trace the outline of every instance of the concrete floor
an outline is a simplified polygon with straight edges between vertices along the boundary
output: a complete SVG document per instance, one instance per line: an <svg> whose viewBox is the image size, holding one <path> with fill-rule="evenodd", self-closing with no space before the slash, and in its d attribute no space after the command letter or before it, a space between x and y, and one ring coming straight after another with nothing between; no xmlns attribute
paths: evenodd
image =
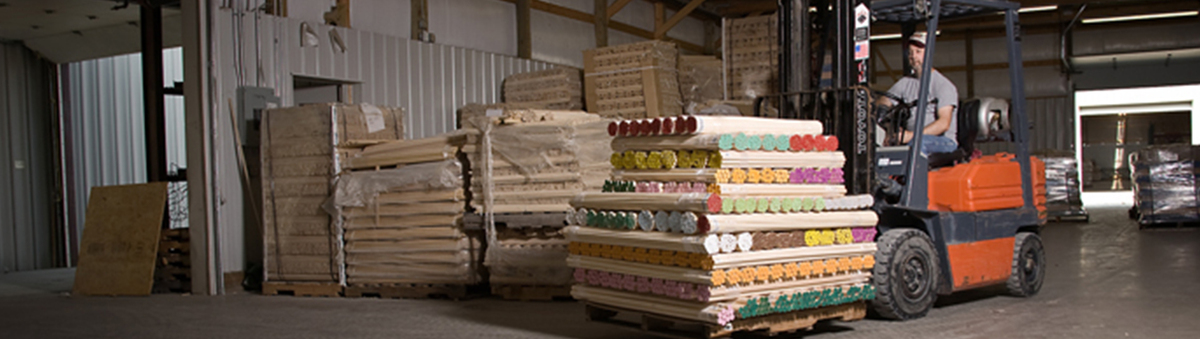
<svg viewBox="0 0 1200 339"><path fill-rule="evenodd" d="M158 295L142 298L84 298L68 296L70 270L0 275L0 338L290 338L640 338L646 335L584 321L582 306L573 302L509 302L489 298L459 302L430 300L332 299L236 295L217 297ZM871 319L856 322L823 324L802 336L811 338L1052 338L1200 338L1200 262L1200 227L1139 230L1121 208L1092 209L1092 223L1051 223L1043 234L1050 266L1042 293L1028 300L1003 295L1003 288L975 291L942 298L926 318L907 322L894 322Z"/></svg>

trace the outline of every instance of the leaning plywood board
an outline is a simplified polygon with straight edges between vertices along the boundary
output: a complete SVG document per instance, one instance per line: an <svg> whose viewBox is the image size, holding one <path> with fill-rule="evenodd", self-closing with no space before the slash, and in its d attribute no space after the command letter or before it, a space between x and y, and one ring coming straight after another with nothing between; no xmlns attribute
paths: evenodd
<svg viewBox="0 0 1200 339"><path fill-rule="evenodd" d="M156 258L167 198L167 183L151 183L136 185L94 187L90 195L73 291L77 295L149 295L152 289Z"/></svg>

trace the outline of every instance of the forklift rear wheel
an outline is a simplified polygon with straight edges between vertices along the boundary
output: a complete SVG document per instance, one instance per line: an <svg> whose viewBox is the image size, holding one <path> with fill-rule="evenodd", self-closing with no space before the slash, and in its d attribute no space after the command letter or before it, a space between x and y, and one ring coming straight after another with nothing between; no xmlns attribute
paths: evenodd
<svg viewBox="0 0 1200 339"><path fill-rule="evenodd" d="M939 273L939 261L933 243L927 235L915 229L894 229L886 232L879 238L875 265L872 279L877 291L876 297L872 302L874 310L885 318L897 320L907 320L923 317L933 305L936 298L936 285Z"/></svg>
<svg viewBox="0 0 1200 339"><path fill-rule="evenodd" d="M1018 234L1015 239L1014 254L1011 274L1006 285L1011 295L1022 297L1029 297L1037 294L1040 290L1044 279L1045 269L1045 253L1040 236L1034 233L1024 232Z"/></svg>

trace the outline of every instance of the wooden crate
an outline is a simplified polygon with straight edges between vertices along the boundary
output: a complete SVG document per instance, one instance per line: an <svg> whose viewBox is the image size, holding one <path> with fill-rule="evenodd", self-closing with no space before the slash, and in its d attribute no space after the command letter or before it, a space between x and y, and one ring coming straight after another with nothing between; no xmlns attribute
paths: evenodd
<svg viewBox="0 0 1200 339"><path fill-rule="evenodd" d="M687 55L679 57L679 81L685 112L689 114L695 114L695 107L711 100L720 100L724 98L723 66L722 60L714 56L705 56Z"/></svg>
<svg viewBox="0 0 1200 339"><path fill-rule="evenodd" d="M296 282L276 282L270 281L263 283L263 294L273 296L278 295L282 295L302 297L340 297L344 287L337 283Z"/></svg>
<svg viewBox="0 0 1200 339"><path fill-rule="evenodd" d="M725 19L723 36L726 43L723 60L726 83L725 99L739 101L751 100L763 94L775 93L778 87L778 60L777 17L773 15Z"/></svg>
<svg viewBox="0 0 1200 339"><path fill-rule="evenodd" d="M727 326L700 322L589 302L585 303L585 313L588 320L618 326L640 332L659 336L675 338L715 338L728 337L737 333L753 333L772 336L810 329L819 321L830 320L851 321L864 318L866 314L866 302L859 302L752 318L734 320Z"/></svg>
<svg viewBox="0 0 1200 339"><path fill-rule="evenodd" d="M547 70L514 74L505 78L503 86L504 102L509 103L533 104L547 109L566 110L582 110L583 106L581 77L579 69L569 68L557 68Z"/></svg>
<svg viewBox="0 0 1200 339"><path fill-rule="evenodd" d="M584 86L587 110L608 118L632 119L682 115L682 103L677 71L678 49L673 43L658 41L647 41L638 43L599 48L584 51Z"/></svg>

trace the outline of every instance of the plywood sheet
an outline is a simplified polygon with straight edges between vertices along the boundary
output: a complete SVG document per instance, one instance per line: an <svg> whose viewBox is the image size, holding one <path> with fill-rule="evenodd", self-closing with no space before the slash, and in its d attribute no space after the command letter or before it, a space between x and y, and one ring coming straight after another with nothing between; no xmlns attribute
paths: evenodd
<svg viewBox="0 0 1200 339"><path fill-rule="evenodd" d="M152 289L155 264L167 195L167 183L150 183L135 185L93 187L86 211L85 225L73 291L75 295L149 295Z"/></svg>

